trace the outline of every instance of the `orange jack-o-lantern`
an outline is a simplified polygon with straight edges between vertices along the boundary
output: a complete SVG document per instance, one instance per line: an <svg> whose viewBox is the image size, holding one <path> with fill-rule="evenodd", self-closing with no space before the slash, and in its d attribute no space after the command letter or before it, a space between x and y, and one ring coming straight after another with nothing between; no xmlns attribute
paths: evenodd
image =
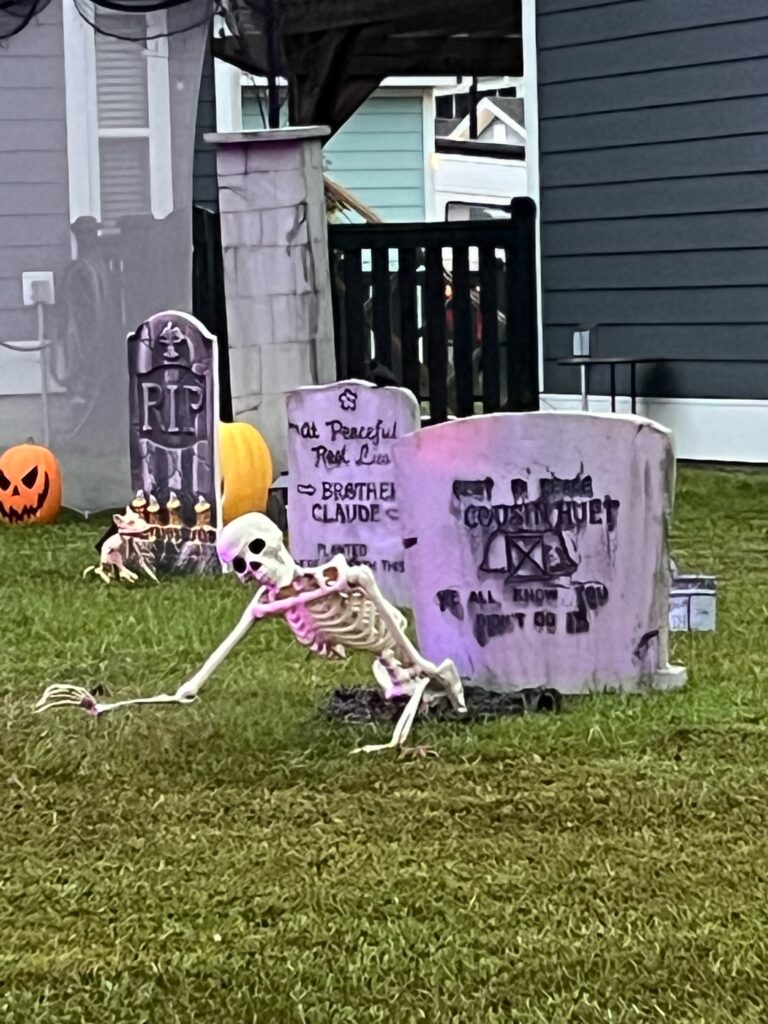
<svg viewBox="0 0 768 1024"><path fill-rule="evenodd" d="M23 444L6 450L0 457L0 523L8 524L49 523L55 520L61 508L61 477L59 464L54 456L46 447L30 444Z"/></svg>

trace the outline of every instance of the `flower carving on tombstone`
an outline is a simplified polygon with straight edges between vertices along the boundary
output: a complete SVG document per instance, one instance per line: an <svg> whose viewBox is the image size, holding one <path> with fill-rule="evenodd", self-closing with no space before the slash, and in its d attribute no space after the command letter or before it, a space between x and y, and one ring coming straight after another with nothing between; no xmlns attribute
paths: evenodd
<svg viewBox="0 0 768 1024"><path fill-rule="evenodd" d="M350 388L345 388L339 395L339 405L344 411L353 412L357 410L357 395L355 391Z"/></svg>

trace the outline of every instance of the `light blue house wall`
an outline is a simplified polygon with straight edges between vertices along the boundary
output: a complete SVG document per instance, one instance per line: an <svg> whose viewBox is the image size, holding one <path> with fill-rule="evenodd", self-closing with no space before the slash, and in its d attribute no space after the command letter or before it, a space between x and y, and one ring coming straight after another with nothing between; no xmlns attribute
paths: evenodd
<svg viewBox="0 0 768 1024"><path fill-rule="evenodd" d="M386 221L425 221L425 185L423 100L421 95L401 95L392 91L382 91L367 100L324 149L327 176L348 189ZM262 113L254 89L244 89L243 94L243 129L248 130L263 127Z"/></svg>

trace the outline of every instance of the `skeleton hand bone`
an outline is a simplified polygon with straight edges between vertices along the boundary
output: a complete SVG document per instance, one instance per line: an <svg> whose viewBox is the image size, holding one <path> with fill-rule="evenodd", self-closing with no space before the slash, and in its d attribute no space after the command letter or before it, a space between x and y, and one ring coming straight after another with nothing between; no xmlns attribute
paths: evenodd
<svg viewBox="0 0 768 1024"><path fill-rule="evenodd" d="M136 698L110 703L99 703L93 694L84 688L69 685L53 684L47 688L33 709L36 714L56 707L71 706L81 708L94 718L104 713L118 708L136 704L155 703L187 703L191 701L182 699L178 696L162 694L144 698Z"/></svg>

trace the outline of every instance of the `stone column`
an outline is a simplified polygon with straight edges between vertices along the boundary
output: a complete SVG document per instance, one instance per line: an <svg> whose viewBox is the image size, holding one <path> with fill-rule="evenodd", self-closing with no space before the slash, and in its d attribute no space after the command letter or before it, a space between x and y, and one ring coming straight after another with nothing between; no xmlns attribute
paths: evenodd
<svg viewBox="0 0 768 1024"><path fill-rule="evenodd" d="M276 474L287 469L285 395L300 386L330 382L336 377L321 142L329 133L328 127L299 127L206 135L206 140L217 145L217 165L234 419L250 422L261 431L271 449Z"/></svg>

